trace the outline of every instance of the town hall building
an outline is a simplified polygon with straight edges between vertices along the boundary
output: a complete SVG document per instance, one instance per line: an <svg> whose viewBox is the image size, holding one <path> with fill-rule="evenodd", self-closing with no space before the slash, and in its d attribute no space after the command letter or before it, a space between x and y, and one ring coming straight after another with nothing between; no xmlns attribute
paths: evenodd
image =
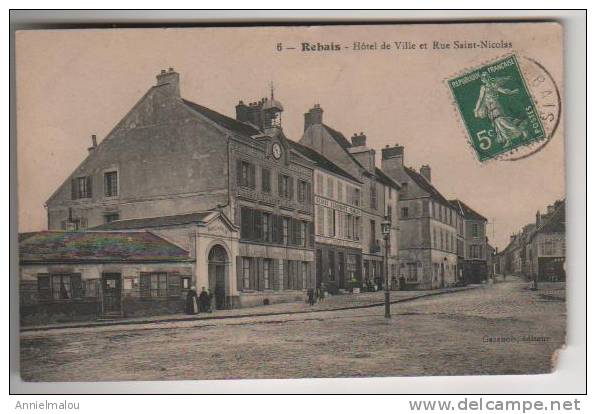
<svg viewBox="0 0 596 414"><path fill-rule="evenodd" d="M181 98L178 73L170 68L157 75L157 81L99 144L94 136L88 155L46 202L49 231L67 234L82 231L96 235L84 243L101 243L102 234L129 233L158 241L166 251L176 250L175 261L180 261L186 252L182 273L176 266L147 267L147 262L157 265L161 259L141 259L145 265L132 270L114 264L114 258L109 255L109 271L82 272L73 267L78 259L67 256L51 257L50 252L34 248L22 265L44 267L37 276L27 270L28 278L36 278L51 287L44 300L75 304L79 299L73 294L56 294L52 289L63 290L65 275L86 285L88 278L96 279L99 292L96 297L124 296L124 286L130 290L132 300L161 301L164 296L181 298L190 286L209 288L215 294L217 307L223 309L292 300L304 297L304 289L314 286L314 237L313 178L315 163L294 147L284 135L279 116L284 107L272 96L247 104L238 102L235 119ZM141 292L143 283L148 283L156 293L144 298ZM115 306L110 313L128 314L127 306ZM62 249L69 250L72 240L68 238L59 243ZM37 299L32 295L28 302L33 306ZM119 238L122 244L129 238Z"/></svg>

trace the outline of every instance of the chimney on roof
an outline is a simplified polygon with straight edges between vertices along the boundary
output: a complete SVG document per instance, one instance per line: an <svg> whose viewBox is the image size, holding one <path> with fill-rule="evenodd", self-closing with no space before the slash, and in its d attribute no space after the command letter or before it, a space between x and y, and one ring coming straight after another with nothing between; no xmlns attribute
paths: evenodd
<svg viewBox="0 0 596 414"><path fill-rule="evenodd" d="M91 135L92 145L92 146L88 148L89 153L93 152L96 148L98 144L97 143L97 137L95 134Z"/></svg>
<svg viewBox="0 0 596 414"><path fill-rule="evenodd" d="M264 98L257 102L250 102L247 106L241 99L236 107L236 119L241 122L249 123L261 130L263 129L264 125L263 109L263 105L265 102Z"/></svg>
<svg viewBox="0 0 596 414"><path fill-rule="evenodd" d="M163 89L168 91L172 95L176 97L180 97L179 80L179 75L171 66L168 70L162 69L160 73L156 76L157 82L157 86L162 86Z"/></svg>
<svg viewBox="0 0 596 414"><path fill-rule="evenodd" d="M420 167L420 174L429 182L431 182L431 167L428 165L424 165Z"/></svg>
<svg viewBox="0 0 596 414"><path fill-rule="evenodd" d="M352 146L355 147L366 147L366 135L362 132L358 133L360 134L353 133L355 134L351 137Z"/></svg>
<svg viewBox="0 0 596 414"><path fill-rule="evenodd" d="M304 114L304 131L306 131L310 126L315 125L321 125L323 122L323 110L320 106L320 104L314 104L313 108Z"/></svg>
<svg viewBox="0 0 596 414"><path fill-rule="evenodd" d="M535 222L537 229L541 224L541 215L539 209L536 213L536 224Z"/></svg>
<svg viewBox="0 0 596 414"><path fill-rule="evenodd" d="M396 144L392 147L387 146L381 150L381 167L382 171L397 181L399 182L403 181L400 178L404 163L404 147L399 145L400 144Z"/></svg>

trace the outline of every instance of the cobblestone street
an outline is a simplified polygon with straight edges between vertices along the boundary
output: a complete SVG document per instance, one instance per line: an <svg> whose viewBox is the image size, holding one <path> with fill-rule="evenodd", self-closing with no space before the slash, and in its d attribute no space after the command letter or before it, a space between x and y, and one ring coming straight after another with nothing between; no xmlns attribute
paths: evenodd
<svg viewBox="0 0 596 414"><path fill-rule="evenodd" d="M552 353L563 345L565 336L565 316L564 287L560 285L542 285L539 291L530 291L526 283L508 277L507 281L470 290L422 298L392 305L392 320L384 320L382 307L265 316L254 315L232 319L186 320L157 323L21 332L21 370L23 379L30 381L71 381L124 380L335 377L544 373L550 371Z"/></svg>

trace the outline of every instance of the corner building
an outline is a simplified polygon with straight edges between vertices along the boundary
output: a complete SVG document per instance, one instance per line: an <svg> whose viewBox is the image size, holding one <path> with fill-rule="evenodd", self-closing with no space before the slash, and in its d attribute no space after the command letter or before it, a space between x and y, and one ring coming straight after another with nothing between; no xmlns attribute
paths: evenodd
<svg viewBox="0 0 596 414"><path fill-rule="evenodd" d="M236 106L236 119L180 97L179 74L170 68L157 75L157 81L100 143L94 138L87 157L83 161L47 201L49 230L150 231L187 251L192 261L189 283L183 286L179 278L163 279L171 291L188 289L190 285L210 287L215 293L217 307L222 309L302 299L306 288L314 285L313 162L294 149L284 135L280 117L283 107L273 96L248 104L241 102ZM118 286L122 286L122 274L112 270L109 274L98 274L98 279L109 278ZM131 280L130 286L140 286L140 280ZM160 296L143 299L159 302ZM62 268L55 270L62 274L70 270ZM111 292L111 296L124 294Z"/></svg>

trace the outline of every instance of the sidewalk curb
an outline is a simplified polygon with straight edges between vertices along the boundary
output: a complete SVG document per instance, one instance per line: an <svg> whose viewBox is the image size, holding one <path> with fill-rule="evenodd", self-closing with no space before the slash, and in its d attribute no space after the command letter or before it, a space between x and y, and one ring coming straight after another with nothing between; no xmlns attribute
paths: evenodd
<svg viewBox="0 0 596 414"><path fill-rule="evenodd" d="M99 322L90 322L73 325L52 325L41 327L22 327L19 332L39 332L62 329L77 328L87 328L126 325L157 324L173 322L187 322L226 319L236 319L240 318L300 314L327 312L331 312L354 309L361 309L384 306L384 302L374 302L374 303L325 309L315 309L291 311L284 311L250 314L246 314L190 317L182 319L178 318L167 318L152 320L119 320ZM483 285L475 285L462 288L450 289L435 292L431 292L405 298L389 301L392 304L407 302L423 298L453 293L463 292L480 288Z"/></svg>

